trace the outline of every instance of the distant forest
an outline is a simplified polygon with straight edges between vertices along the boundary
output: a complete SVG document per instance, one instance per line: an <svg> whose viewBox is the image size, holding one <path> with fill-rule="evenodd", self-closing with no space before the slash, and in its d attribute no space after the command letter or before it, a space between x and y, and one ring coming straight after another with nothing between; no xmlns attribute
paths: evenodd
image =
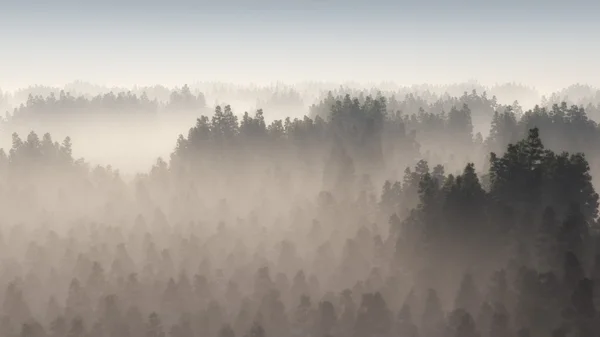
<svg viewBox="0 0 600 337"><path fill-rule="evenodd" d="M122 87L105 87L83 82L74 82L61 87L54 87L37 85L10 91L3 91L0 87L0 112L18 116L17 110L29 114L33 105L38 108L37 112L43 112L53 108L52 113L65 113L69 111L88 112L111 112L122 114L136 111L150 113L158 111L170 111L184 108L195 109L204 104L213 107L217 105L236 105L241 102L246 102L245 107L259 108L271 113L281 113L282 117L291 117L290 108L295 113L326 98L330 92L335 97L349 94L354 97L381 95L391 100L389 106L392 111L402 108L403 113L408 114L417 113L420 107L429 112L438 112L442 107L446 111L459 100L469 104L469 96L473 91L481 96L485 92L489 102L482 102L492 109L498 104L523 106L529 109L536 105L549 108L554 104L578 105L585 108L592 117L600 116L600 90L586 85L577 84L543 96L536 89L515 83L487 86L474 82L460 83L449 85L425 85L402 86L389 83L374 85L369 88L357 83L332 83L310 82L293 85L278 83L267 86L250 85L246 86L215 82L197 83L176 88L170 88L160 85L128 88ZM51 106L59 100L63 105ZM476 110L475 105L470 108Z"/></svg>
<svg viewBox="0 0 600 337"><path fill-rule="evenodd" d="M0 128L2 133L16 125L51 125L79 116L98 115L117 120L126 114L147 118L151 114L188 114L197 119L187 132L172 140L173 152L133 178L124 178L116 166L88 164L83 153L74 153L71 137L56 141L50 133L12 134L12 146L0 153L0 336L39 337L480 337L587 337L600 335L600 246L599 195L596 191L600 169L600 91L576 85L540 100L530 108L524 109L516 98L503 103L485 90L472 89L456 95L431 90L377 89L313 89L312 97L296 88L256 96L256 111L236 113L230 104L210 104L206 93L186 86L156 95L144 90L72 95L69 91L28 93L26 100L13 107L17 94L3 94L0 99L10 109ZM268 121L269 107L281 110ZM506 87L495 87L497 92L520 92ZM287 113L286 107L306 114Z"/></svg>

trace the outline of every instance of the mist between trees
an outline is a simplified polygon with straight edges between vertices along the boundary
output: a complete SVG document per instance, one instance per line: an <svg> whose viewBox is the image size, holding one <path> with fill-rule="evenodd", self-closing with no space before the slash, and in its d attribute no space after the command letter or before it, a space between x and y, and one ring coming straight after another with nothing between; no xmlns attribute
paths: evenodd
<svg viewBox="0 0 600 337"><path fill-rule="evenodd" d="M48 128L40 132L14 132L10 148L0 151L0 336L40 337L237 336L370 337L454 337L597 336L600 332L600 235L598 219L599 197L594 188L592 175L600 166L600 129L594 119L598 114L598 94L577 101L556 101L558 94L527 111L516 102L507 105L477 89L463 95L408 93L401 101L395 94L352 90L324 92L302 117L266 120L263 110L237 115L229 104L208 108L205 96L185 86L171 94L165 103L141 93L32 96L5 116L1 132ZM149 150L160 140L170 153L130 178L114 167L89 164L73 139L55 140L52 131L91 135L102 151L118 150L128 133L142 133L149 142L135 145ZM155 130L163 123L187 124L188 133L165 140ZM280 114L285 114L287 103L280 103ZM293 93L282 102L297 101ZM111 142L117 131L126 133Z"/></svg>

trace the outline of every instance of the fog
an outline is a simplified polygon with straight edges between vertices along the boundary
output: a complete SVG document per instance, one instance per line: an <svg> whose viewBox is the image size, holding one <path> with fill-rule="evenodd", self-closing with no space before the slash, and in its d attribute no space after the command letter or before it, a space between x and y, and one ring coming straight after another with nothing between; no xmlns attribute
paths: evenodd
<svg viewBox="0 0 600 337"><path fill-rule="evenodd" d="M600 90L588 85L572 85L548 94L518 83L487 86L475 81L446 85L411 85L314 82L264 85L203 82L172 87L163 86L107 87L79 81L60 87L34 85L1 93L6 114L1 126L3 149L0 153L0 327L2 336L357 336L458 337L481 336L591 336L598 332L596 281L600 275L598 196L594 188L600 163Z"/></svg>
<svg viewBox="0 0 600 337"><path fill-rule="evenodd" d="M598 38L600 4L590 1L489 1L293 0L53 1L21 0L0 5L0 337L600 337L600 197L595 189L600 183L600 76Z"/></svg>
<svg viewBox="0 0 600 337"><path fill-rule="evenodd" d="M243 85L224 82L198 82L170 88L162 85L123 87L109 87L76 80L63 86L32 85L11 91L1 91L0 107L5 113L0 142L1 147L10 148L14 131L24 136L33 130L41 136L48 132L56 139L72 138L74 155L83 157L93 165L110 165L128 175L145 171L158 157L169 158L179 134L186 135L189 128L201 114L211 115L216 106L230 106L233 113L240 119L246 111L252 115L261 108L266 123L291 118L313 117L319 106L326 111L321 115L325 120L331 99L324 104L330 92L334 97L349 94L353 96L380 95L389 101L388 113L400 112L406 116L419 114L419 109L437 114L448 111L465 103L475 110L472 115L473 134L481 133L483 138L487 137L494 110L502 110L504 106L512 106L518 115L536 105L548 107L563 101L588 108L588 114L597 114L597 105L600 100L597 88L585 85L571 85L555 92L544 93L533 87L517 83L486 85L473 81L448 85L434 85L426 84L403 86L391 82L366 84L355 82L304 82L293 84L278 82L268 85L247 84ZM473 89L478 96L485 95L489 101L475 102L464 93L473 95ZM178 103L176 94L182 95Z"/></svg>

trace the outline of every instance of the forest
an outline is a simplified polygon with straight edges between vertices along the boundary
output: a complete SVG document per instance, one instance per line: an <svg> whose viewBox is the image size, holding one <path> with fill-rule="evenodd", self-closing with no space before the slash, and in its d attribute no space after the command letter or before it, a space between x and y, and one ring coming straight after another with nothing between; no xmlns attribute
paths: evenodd
<svg viewBox="0 0 600 337"><path fill-rule="evenodd" d="M164 88L98 88L78 83L76 89L33 87L24 92L0 93L0 107L8 111L0 124L0 131L8 140L0 158L0 337L588 337L600 335L600 198L595 189L600 180L600 91L578 84L545 97L519 85L391 88L324 87L315 84L295 87L235 88L215 84ZM86 139L99 152L117 151L138 134L142 136L129 148L155 156L145 169L126 174L110 162L91 162L92 147L77 147ZM140 161L133 152L124 152L125 159ZM158 133L174 123L178 126L164 133Z"/></svg>

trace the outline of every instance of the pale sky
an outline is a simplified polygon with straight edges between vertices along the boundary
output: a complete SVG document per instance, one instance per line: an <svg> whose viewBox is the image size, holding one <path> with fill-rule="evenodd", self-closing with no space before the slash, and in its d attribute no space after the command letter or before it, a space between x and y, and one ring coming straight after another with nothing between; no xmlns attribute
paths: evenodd
<svg viewBox="0 0 600 337"><path fill-rule="evenodd" d="M600 5L595 1L484 1L300 0L142 1L67 1L0 0L0 88L8 90L33 84L63 85L76 79L107 85L157 84L176 85L201 81L260 82L318 80L341 81L393 81L399 84L428 83L441 84L475 79L485 84L490 84L516 81L535 86L542 90L553 90L575 83L587 83L600 87L600 19Z"/></svg>

